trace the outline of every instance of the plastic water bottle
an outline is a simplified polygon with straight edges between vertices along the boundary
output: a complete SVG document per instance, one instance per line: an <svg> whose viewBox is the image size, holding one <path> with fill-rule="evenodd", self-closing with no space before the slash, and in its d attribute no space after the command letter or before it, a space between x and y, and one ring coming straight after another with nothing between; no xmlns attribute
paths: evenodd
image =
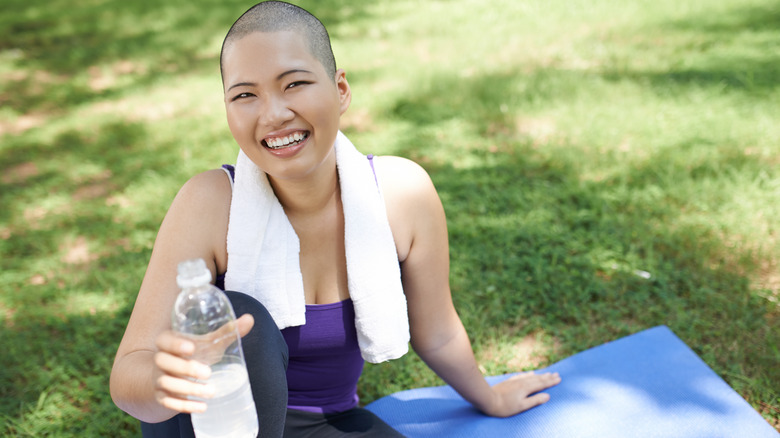
<svg viewBox="0 0 780 438"><path fill-rule="evenodd" d="M178 266L177 283L182 290L175 303L172 314L173 329L193 341L196 346L193 358L210 366L212 372L207 382L215 387L216 393L211 399L192 398L205 402L207 406L205 413L192 413L191 418L196 438L226 437L237 438L256 438L259 428L256 410L249 382L239 334L235 323L236 317L229 300L223 292L211 284L211 274L202 258L182 262Z"/></svg>

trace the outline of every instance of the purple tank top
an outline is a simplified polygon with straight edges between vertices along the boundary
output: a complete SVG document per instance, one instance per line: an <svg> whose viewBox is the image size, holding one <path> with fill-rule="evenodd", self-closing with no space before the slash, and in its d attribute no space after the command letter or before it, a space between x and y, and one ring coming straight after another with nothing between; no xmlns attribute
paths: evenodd
<svg viewBox="0 0 780 438"><path fill-rule="evenodd" d="M288 408L319 413L330 413L341 412L356 407L358 403L357 384L364 365L357 339L354 310L351 298L340 302L318 305L306 305L306 324L302 326L289 327L281 331L289 349L289 361L286 375L288 386ZM224 291L224 273L216 277L215 285Z"/></svg>
<svg viewBox="0 0 780 438"><path fill-rule="evenodd" d="M287 371L288 391L288 408L321 413L343 412L358 405L357 386L364 364L358 344L354 318L354 310L351 299L340 302L320 305L306 305L306 324L302 326L290 327L281 330L289 349L289 363Z"/></svg>

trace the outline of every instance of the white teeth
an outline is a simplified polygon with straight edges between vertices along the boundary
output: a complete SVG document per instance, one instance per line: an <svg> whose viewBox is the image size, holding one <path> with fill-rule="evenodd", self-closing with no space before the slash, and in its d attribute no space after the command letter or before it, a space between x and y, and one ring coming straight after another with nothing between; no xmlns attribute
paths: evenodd
<svg viewBox="0 0 780 438"><path fill-rule="evenodd" d="M267 139L266 143L270 148L274 149L278 149L289 146L294 142L298 142L306 138L305 134L298 132L294 133L285 137L279 137L271 139Z"/></svg>

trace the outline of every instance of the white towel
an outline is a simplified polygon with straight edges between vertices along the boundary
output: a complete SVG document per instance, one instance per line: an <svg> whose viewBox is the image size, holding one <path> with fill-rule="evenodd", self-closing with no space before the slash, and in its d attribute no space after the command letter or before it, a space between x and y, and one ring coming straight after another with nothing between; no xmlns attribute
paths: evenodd
<svg viewBox="0 0 780 438"><path fill-rule="evenodd" d="M409 331L406 301L402 288L399 263L383 200L368 160L340 131L334 144L345 224L345 245L349 293L355 309L355 320L362 357L367 361L377 363L401 357L408 351ZM243 292L256 298L266 307L280 329L305 324L305 301L299 256L300 246L298 238L273 191L266 176L241 150L237 159L227 238L228 263L225 281L226 289Z"/></svg>

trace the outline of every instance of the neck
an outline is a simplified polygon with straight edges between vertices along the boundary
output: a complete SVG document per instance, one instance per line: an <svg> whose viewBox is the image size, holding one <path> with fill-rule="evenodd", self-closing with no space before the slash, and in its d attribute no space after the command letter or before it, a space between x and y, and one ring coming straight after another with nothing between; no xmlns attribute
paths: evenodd
<svg viewBox="0 0 780 438"><path fill-rule="evenodd" d="M284 180L274 179L269 177L269 181L277 198L288 216L308 215L318 212L325 208L334 200L340 196L340 190L334 150L319 167L304 178Z"/></svg>

